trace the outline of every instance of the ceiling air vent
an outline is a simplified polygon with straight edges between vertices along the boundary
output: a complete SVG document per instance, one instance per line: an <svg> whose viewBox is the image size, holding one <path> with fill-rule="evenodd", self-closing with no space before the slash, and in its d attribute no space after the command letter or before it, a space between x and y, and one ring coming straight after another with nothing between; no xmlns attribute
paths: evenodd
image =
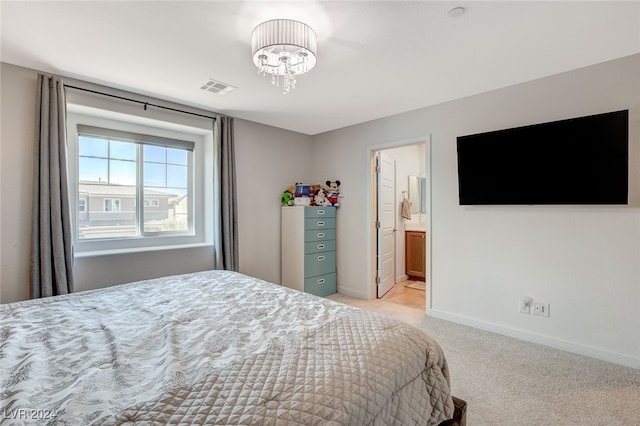
<svg viewBox="0 0 640 426"><path fill-rule="evenodd" d="M209 81L203 84L200 89L217 94L222 95L226 94L232 90L237 88L237 87L229 85L225 83L211 79Z"/></svg>

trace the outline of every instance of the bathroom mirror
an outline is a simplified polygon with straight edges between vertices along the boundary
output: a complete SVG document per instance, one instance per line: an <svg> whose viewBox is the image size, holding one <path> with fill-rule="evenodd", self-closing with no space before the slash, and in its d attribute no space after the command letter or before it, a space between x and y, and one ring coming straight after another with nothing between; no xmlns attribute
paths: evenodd
<svg viewBox="0 0 640 426"><path fill-rule="evenodd" d="M425 192L426 178L417 176L409 176L408 179L409 179L408 186L409 200L411 204L411 208L410 210L411 214L426 213L426 197L424 196Z"/></svg>

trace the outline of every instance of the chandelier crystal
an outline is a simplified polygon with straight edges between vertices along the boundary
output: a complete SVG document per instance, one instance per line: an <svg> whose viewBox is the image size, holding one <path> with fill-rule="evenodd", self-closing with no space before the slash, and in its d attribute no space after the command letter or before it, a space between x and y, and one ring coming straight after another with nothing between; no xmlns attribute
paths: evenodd
<svg viewBox="0 0 640 426"><path fill-rule="evenodd" d="M295 88L296 76L310 71L316 64L317 42L316 35L313 29L307 25L299 21L283 19L277 19L264 22L253 29L251 42L254 63L258 69L258 73L264 76L271 73L271 80L274 85L281 87L284 94Z"/></svg>

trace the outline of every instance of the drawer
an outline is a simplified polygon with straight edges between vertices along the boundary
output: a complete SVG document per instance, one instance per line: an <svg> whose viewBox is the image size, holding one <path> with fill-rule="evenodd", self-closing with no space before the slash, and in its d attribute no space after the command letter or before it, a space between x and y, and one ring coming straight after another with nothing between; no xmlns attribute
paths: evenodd
<svg viewBox="0 0 640 426"><path fill-rule="evenodd" d="M336 245L335 240L330 240L326 241L321 241L305 242L305 254L317 253L322 252L331 251L335 251Z"/></svg>
<svg viewBox="0 0 640 426"><path fill-rule="evenodd" d="M336 218L336 207L323 207L313 206L311 207L305 207L305 218L321 218L325 217Z"/></svg>
<svg viewBox="0 0 640 426"><path fill-rule="evenodd" d="M336 225L336 218L305 218L305 230L326 229L335 229Z"/></svg>
<svg viewBox="0 0 640 426"><path fill-rule="evenodd" d="M304 257L304 276L305 278L318 276L335 272L336 260L335 252L320 252L322 253L306 254Z"/></svg>
<svg viewBox="0 0 640 426"><path fill-rule="evenodd" d="M305 231L305 242L325 241L330 240L335 240L336 236L336 229L327 229L325 230L321 229L318 230L311 230Z"/></svg>
<svg viewBox="0 0 640 426"><path fill-rule="evenodd" d="M304 291L322 297L330 295L336 293L336 274L334 273L324 275L311 278L304 279Z"/></svg>

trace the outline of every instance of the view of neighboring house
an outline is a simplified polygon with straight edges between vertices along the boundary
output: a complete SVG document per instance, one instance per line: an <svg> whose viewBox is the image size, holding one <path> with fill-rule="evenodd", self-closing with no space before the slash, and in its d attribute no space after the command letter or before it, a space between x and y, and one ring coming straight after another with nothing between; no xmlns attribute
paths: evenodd
<svg viewBox="0 0 640 426"><path fill-rule="evenodd" d="M136 187L92 182L81 182L78 186L79 195L78 200L78 237L81 239L136 235ZM144 189L144 232L156 232L171 231L187 229L187 196L150 189Z"/></svg>

